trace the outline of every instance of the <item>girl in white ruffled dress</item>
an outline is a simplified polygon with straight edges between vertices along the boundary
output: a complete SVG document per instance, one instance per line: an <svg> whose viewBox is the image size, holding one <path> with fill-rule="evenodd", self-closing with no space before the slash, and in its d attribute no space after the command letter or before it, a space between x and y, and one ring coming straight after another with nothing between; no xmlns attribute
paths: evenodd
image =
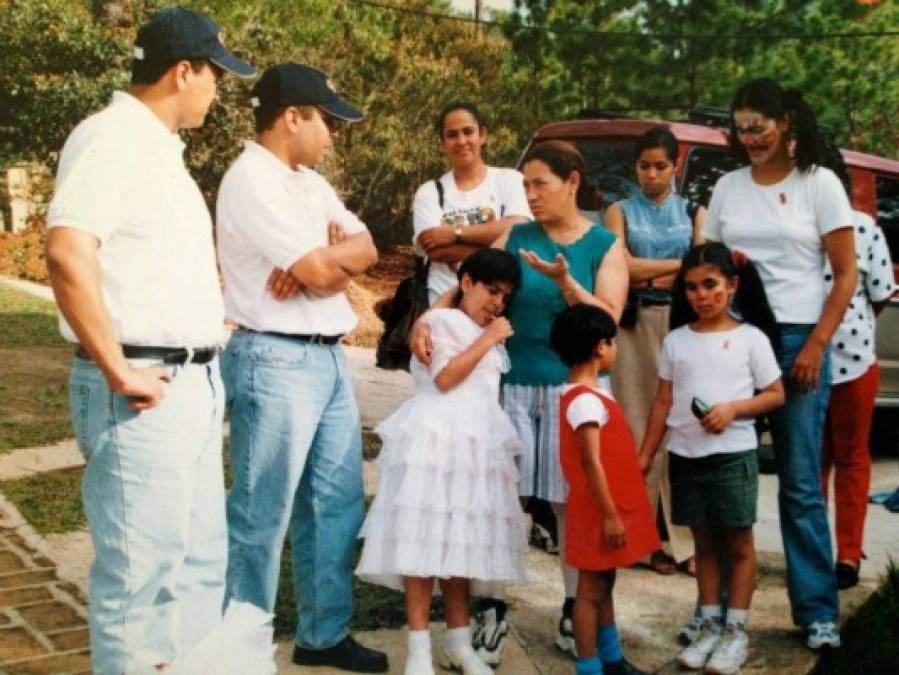
<svg viewBox="0 0 899 675"><path fill-rule="evenodd" d="M378 490L360 534L366 540L356 573L366 581L404 590L409 633L406 675L433 675L429 629L429 612L435 577L439 582L446 604L446 662L466 675L491 675L492 671L472 650L468 594L471 582L523 582L526 525L518 496L518 475L514 459L520 445L514 428L499 404L499 376L509 368L502 342L513 333L509 321L501 315L521 279L517 259L500 249L481 249L465 260L458 271L460 284L454 308L430 310L424 317L431 330L432 364L427 367L413 357L411 366L416 393L376 429L383 441Z"/></svg>

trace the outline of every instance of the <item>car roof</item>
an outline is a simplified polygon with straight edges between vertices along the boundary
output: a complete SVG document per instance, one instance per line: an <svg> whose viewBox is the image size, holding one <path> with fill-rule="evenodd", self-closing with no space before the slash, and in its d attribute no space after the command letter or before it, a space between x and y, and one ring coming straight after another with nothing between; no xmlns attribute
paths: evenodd
<svg viewBox="0 0 899 675"><path fill-rule="evenodd" d="M727 147L727 136L722 129L695 124L675 122L667 122L660 120L606 119L585 119L581 120L553 123L543 126L533 136L533 141L567 138L583 138L593 136L635 138L654 127L662 126L669 129L679 141Z"/></svg>
<svg viewBox="0 0 899 675"><path fill-rule="evenodd" d="M532 142L554 139L576 139L597 136L601 137L636 138L652 128L659 126L668 128L680 142L726 147L728 143L728 134L724 129L715 127L683 122L671 122L656 120L614 119L585 119L547 124L536 131L532 138ZM841 149L848 167L866 169L875 172L899 176L899 161L853 150Z"/></svg>

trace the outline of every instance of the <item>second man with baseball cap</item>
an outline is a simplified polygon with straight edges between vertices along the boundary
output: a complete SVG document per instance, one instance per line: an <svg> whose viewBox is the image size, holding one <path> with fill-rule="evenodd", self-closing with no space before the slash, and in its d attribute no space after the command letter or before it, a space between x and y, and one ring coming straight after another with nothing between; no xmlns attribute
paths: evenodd
<svg viewBox="0 0 899 675"><path fill-rule="evenodd" d="M231 414L231 449L235 483L228 496L229 550L227 596L271 610L275 602L281 552L286 533L290 529L298 622L293 662L305 665L326 665L356 672L386 672L387 656L358 644L347 631L352 611L352 560L364 511L360 419L340 338L355 327L357 319L343 290L350 279L377 261L377 252L365 225L347 209L329 183L311 168L325 160L338 121L360 121L362 113L342 99L324 73L308 66L288 62L267 69L252 90L257 139L249 142L223 179L217 201L218 253L225 284L226 313L237 325L222 360Z"/></svg>

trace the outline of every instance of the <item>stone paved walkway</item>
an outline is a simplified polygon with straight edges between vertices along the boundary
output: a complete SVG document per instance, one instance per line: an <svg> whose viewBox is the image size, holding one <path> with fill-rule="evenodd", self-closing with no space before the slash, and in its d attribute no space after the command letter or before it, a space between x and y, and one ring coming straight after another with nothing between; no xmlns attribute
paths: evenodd
<svg viewBox="0 0 899 675"><path fill-rule="evenodd" d="M44 543L6 500L0 494L0 672L9 674L86 673L90 671L87 613L81 590L74 584L60 580Z"/></svg>

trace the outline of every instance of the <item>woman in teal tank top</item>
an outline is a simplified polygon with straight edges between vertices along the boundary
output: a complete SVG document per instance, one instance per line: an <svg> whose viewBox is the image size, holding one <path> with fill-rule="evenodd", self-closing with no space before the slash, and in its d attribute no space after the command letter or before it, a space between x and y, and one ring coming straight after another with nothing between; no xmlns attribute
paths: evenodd
<svg viewBox="0 0 899 675"><path fill-rule="evenodd" d="M515 334L505 342L511 365L502 387L503 405L517 431L524 449L518 460L520 495L524 498L533 496L549 501L557 518L559 535L564 535L564 503L568 492L559 461L559 398L569 370L550 347L549 336L554 317L570 304L587 303L603 307L618 321L627 295L628 275L624 248L615 235L579 214L576 195L583 186L586 166L579 152L571 144L552 140L531 148L522 165L526 195L535 221L516 224L492 245L506 250L521 260L522 282L507 311ZM477 610L474 643L480 657L491 666L499 665L504 637L508 634L505 599L483 597ZM555 645L574 656L572 613L578 575L560 556L566 595ZM419 321L413 333L413 353L422 361L429 362L428 339ZM454 291L445 293L434 306L449 305ZM559 548L564 555L564 539Z"/></svg>
<svg viewBox="0 0 899 675"><path fill-rule="evenodd" d="M554 318L568 305L586 303L603 307L618 321L627 294L628 276L623 246L611 232L582 216L577 209L577 192L584 189L585 163L576 148L568 143L553 141L537 145L529 151L522 165L526 196L536 221L514 225L507 237L496 242L521 260L522 282L507 311L515 333L505 342L512 366L503 383L503 406L517 430L525 449L518 458L520 496L547 499L557 518L565 597L556 643L562 650L574 654L572 611L578 573L564 562L564 509L568 489L561 472L559 456L559 399L569 370L550 346L549 335Z"/></svg>

